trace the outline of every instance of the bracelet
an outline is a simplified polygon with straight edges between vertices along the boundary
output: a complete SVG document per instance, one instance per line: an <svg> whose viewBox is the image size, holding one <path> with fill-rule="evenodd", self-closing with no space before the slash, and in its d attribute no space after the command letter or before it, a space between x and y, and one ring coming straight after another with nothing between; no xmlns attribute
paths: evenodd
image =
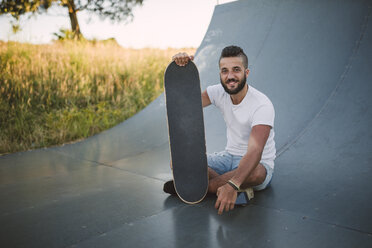
<svg viewBox="0 0 372 248"><path fill-rule="evenodd" d="M228 182L227 183L235 189L233 190L239 191L240 189L232 180L228 180Z"/></svg>

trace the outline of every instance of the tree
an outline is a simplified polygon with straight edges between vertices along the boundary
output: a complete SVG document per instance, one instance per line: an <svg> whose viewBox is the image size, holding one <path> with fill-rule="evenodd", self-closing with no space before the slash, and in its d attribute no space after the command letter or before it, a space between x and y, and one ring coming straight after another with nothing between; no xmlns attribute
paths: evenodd
<svg viewBox="0 0 372 248"><path fill-rule="evenodd" d="M143 4L143 0L0 0L0 14L9 14L19 21L19 17L27 13L35 13L39 14L46 11L55 3L67 9L69 14L71 24L71 28L76 39L80 39L82 36L77 17L77 12L84 10L97 14L102 18L108 18L114 21L131 21L133 17L132 11L135 6Z"/></svg>

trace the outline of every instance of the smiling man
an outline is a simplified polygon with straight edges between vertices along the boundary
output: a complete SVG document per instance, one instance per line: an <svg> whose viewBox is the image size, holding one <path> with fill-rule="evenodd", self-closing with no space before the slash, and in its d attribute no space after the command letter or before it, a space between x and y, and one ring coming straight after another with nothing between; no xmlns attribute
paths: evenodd
<svg viewBox="0 0 372 248"><path fill-rule="evenodd" d="M209 183L208 192L217 194L217 200L215 206L219 214L233 209L235 205L238 192L251 187L256 191L264 190L271 181L274 169L274 161L276 152L274 138L274 124L275 112L272 104L268 97L256 89L246 83L249 73L247 56L241 48L236 46L228 46L222 50L219 62L220 74L220 84L209 86L202 94L202 103L203 107L213 104L220 110L226 123L227 131L227 144L224 151L208 155L208 161ZM180 66L185 66L193 57L189 56L185 53L180 53L173 56L173 60ZM175 193L173 181L169 181L164 186L164 191L168 193Z"/></svg>

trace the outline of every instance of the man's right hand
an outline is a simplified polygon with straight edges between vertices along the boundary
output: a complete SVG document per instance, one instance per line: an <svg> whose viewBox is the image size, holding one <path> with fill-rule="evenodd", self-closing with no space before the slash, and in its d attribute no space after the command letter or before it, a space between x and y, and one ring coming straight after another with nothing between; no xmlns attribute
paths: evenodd
<svg viewBox="0 0 372 248"><path fill-rule="evenodd" d="M175 55L172 58L172 60L176 62L177 65L181 66L185 66L189 61L194 59L194 56L190 56L186 53L179 53Z"/></svg>

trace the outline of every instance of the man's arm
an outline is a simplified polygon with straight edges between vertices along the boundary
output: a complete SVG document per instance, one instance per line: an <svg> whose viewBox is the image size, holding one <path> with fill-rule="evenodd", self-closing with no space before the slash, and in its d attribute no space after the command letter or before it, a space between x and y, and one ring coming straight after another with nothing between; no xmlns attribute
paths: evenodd
<svg viewBox="0 0 372 248"><path fill-rule="evenodd" d="M245 181L251 173L258 165L261 159L262 153L270 133L271 126L265 125L257 125L252 128L248 143L248 147L247 152L242 158L234 176L231 179L236 185L240 187Z"/></svg>
<svg viewBox="0 0 372 248"><path fill-rule="evenodd" d="M208 95L206 89L205 91L201 93L202 101L202 106L203 108L208 106L211 105L211 101Z"/></svg>
<svg viewBox="0 0 372 248"><path fill-rule="evenodd" d="M231 180L239 187L245 183L250 183L247 180L258 165L261 159L262 153L265 145L270 133L271 126L265 125L257 125L252 128L248 143L247 153L243 156L237 169L233 171L234 173L230 180ZM217 189L217 194L218 198L214 207L217 208L219 214L222 214L224 210L227 211L232 210L234 207L237 195L236 191L228 184L225 184Z"/></svg>

